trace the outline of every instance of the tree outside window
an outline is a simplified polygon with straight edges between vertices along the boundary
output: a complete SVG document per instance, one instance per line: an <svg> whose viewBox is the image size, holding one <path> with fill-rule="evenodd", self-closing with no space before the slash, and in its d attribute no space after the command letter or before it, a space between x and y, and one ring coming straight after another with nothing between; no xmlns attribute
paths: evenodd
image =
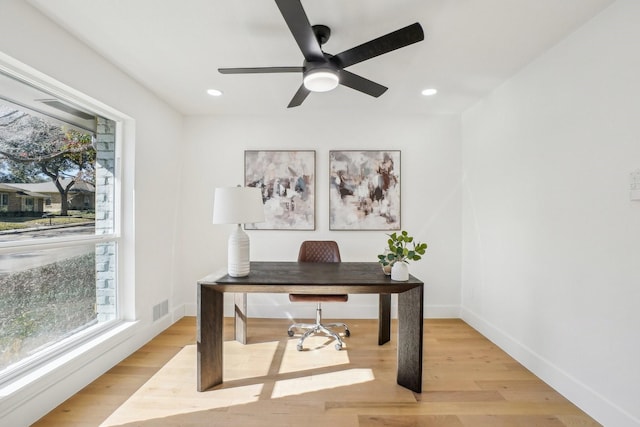
<svg viewBox="0 0 640 427"><path fill-rule="evenodd" d="M69 191L80 183L95 185L95 168L96 152L94 148L92 135L37 116L10 106L0 104L0 181L7 183L32 183L51 181L59 193L61 205L59 215L66 216L69 212Z"/></svg>

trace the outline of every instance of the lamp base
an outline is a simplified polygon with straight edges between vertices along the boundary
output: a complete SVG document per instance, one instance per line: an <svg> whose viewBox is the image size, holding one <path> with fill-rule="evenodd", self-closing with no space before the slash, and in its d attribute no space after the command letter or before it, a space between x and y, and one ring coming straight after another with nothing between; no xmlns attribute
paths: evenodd
<svg viewBox="0 0 640 427"><path fill-rule="evenodd" d="M240 224L238 226L230 236L228 242L228 274L232 277L245 277L249 275L250 269L250 245L249 236L245 233Z"/></svg>

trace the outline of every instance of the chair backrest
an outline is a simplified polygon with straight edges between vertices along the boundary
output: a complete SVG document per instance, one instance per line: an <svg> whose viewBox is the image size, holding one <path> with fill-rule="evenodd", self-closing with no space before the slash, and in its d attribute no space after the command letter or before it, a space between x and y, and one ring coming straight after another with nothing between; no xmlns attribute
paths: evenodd
<svg viewBox="0 0 640 427"><path fill-rule="evenodd" d="M322 263L337 262L341 262L339 247L335 241L303 241L300 247L298 258L298 262L317 262Z"/></svg>

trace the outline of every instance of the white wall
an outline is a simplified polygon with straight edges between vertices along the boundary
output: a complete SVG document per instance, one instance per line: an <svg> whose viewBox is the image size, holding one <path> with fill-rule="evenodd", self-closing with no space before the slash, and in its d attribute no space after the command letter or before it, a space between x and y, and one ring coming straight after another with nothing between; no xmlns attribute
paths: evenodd
<svg viewBox="0 0 640 427"><path fill-rule="evenodd" d="M463 259L462 264L463 318L516 357L530 369L607 426L640 425L640 334L640 201L629 201L629 172L640 168L640 50L636 47L640 37L640 1L620 0L515 76L486 99L463 115Z"/></svg>
<svg viewBox="0 0 640 427"><path fill-rule="evenodd" d="M125 292L124 299L127 319L138 320L135 334L104 351L94 359L66 365L66 372L56 372L61 381L42 378L22 394L29 397L28 404L23 405L18 401L5 396L0 401L0 425L28 425L143 344L172 322L170 315L152 325L152 306L166 299L170 299L172 309L183 306L173 301L174 259L175 237L179 188L180 153L182 117L100 56L59 28L21 0L1 0L0 5L0 52L129 116L125 124L126 139L122 157L123 181L123 201L126 215L123 221L124 230L122 246L130 249L121 266L125 271L124 286L132 290L135 282L135 292Z"/></svg>
<svg viewBox="0 0 640 427"><path fill-rule="evenodd" d="M306 239L330 239L339 242L343 261L377 261L377 254L383 252L387 237L384 231L328 231L329 164L329 150L388 149L401 150L402 215L401 225L419 240L430 244L423 260L410 264L411 272L425 282L425 315L429 317L458 317L460 301L460 186L461 166L459 117L371 117L354 113L347 116L328 113L324 116L314 117L283 108L269 116L188 117L185 122L186 166L183 172L183 216L181 221L180 278L182 297L188 304L187 313L195 313L196 281L211 272L226 273L227 239L233 226L211 224L214 187L244 184L244 149L316 150L316 231L249 231L252 260L296 260L300 242ZM314 307L304 304L290 304L286 295L255 295L249 295L249 312L250 316L308 318L314 316ZM377 317L377 300L375 296L353 295L347 304L325 304L324 317L352 318Z"/></svg>

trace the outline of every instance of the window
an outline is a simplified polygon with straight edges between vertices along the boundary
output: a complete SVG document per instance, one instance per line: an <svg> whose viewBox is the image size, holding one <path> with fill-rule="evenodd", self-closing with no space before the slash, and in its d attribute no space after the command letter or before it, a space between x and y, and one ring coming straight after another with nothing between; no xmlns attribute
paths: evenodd
<svg viewBox="0 0 640 427"><path fill-rule="evenodd" d="M8 212L9 195L10 194L4 193L0 193L0 212Z"/></svg>
<svg viewBox="0 0 640 427"><path fill-rule="evenodd" d="M53 97L45 88L35 87L12 74L4 72L0 63L0 187L8 191L0 193L0 335L0 383L20 376L31 368L101 332L119 320L117 270L118 246L116 180L117 123L59 96ZM82 194L75 205L72 197Z"/></svg>
<svg viewBox="0 0 640 427"><path fill-rule="evenodd" d="M34 212L34 198L27 197L23 197L25 198L22 198L22 212Z"/></svg>

